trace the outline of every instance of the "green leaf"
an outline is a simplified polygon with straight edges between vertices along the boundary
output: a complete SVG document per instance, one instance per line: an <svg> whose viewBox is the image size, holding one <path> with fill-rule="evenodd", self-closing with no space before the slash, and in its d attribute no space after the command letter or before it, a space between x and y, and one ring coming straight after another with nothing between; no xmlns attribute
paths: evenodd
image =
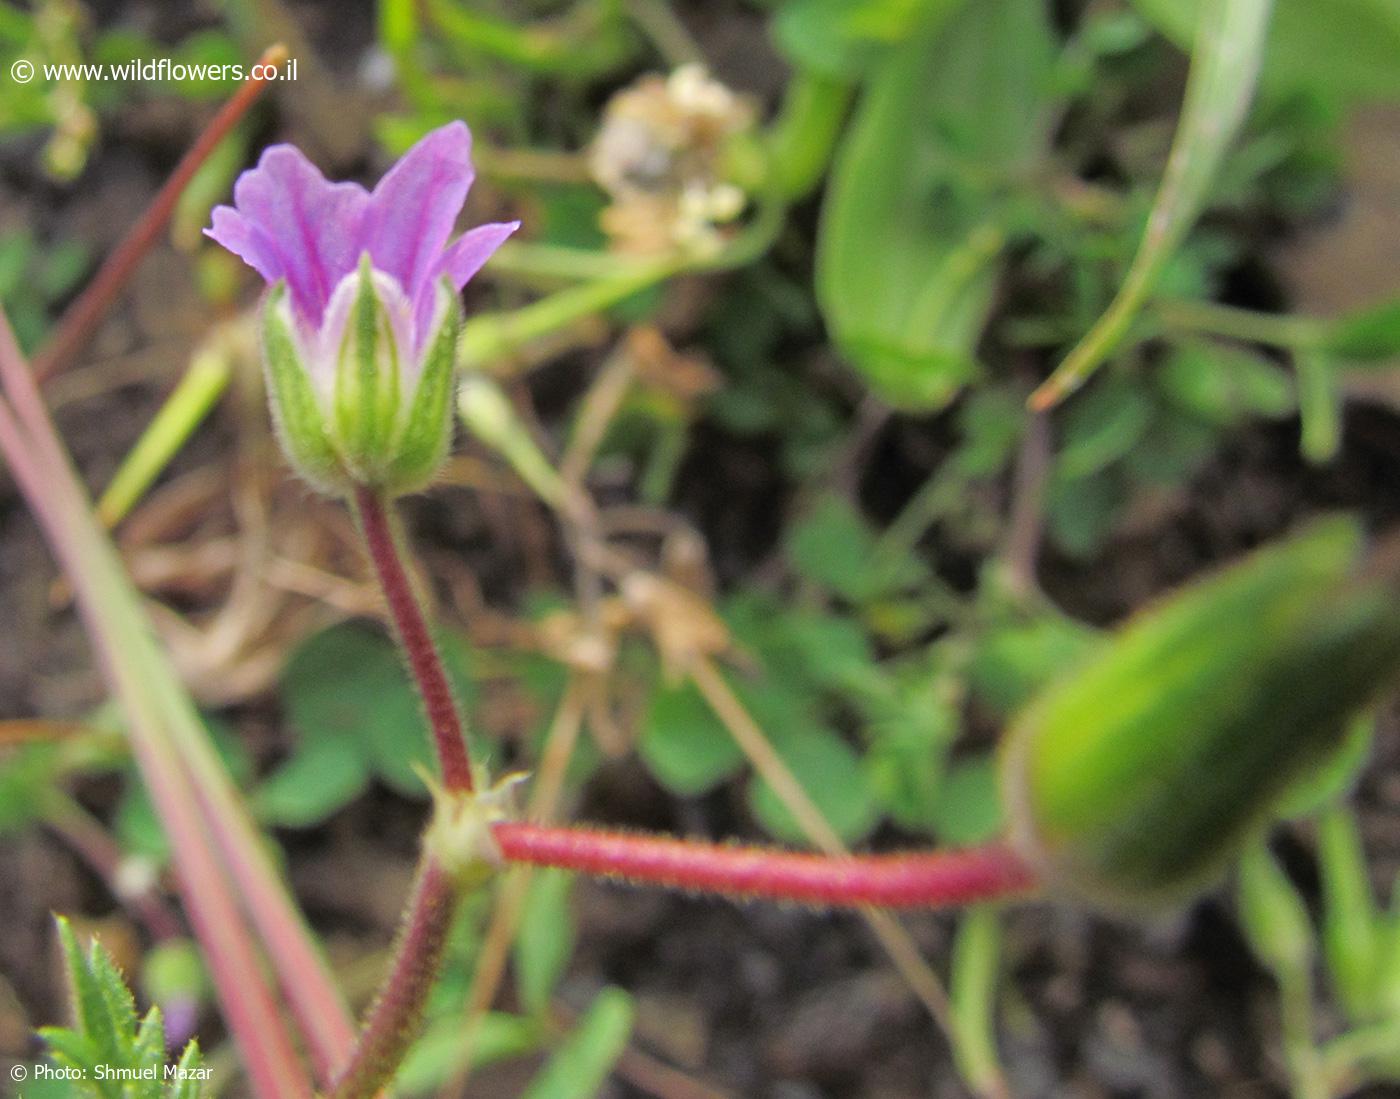
<svg viewBox="0 0 1400 1099"><path fill-rule="evenodd" d="M292 828L303 828L317 825L362 794L370 780L370 768L362 745L321 735L302 742L294 755L267 778L253 793L253 805L259 819L270 825Z"/></svg>
<svg viewBox="0 0 1400 1099"><path fill-rule="evenodd" d="M53 1061L80 1071L80 1081L67 1081L65 1095L80 1095L88 1099L198 1099L199 1072L173 1073L177 1080L167 1086L165 1035L160 1009L154 1006L138 1024L134 1000L110 954L95 940L87 956L81 951L69 923L60 916L56 920L73 998L74 1028L44 1028L39 1032L48 1045ZM187 1050L180 1068L198 1068L198 1050ZM103 1068L132 1073L134 1080L114 1079L99 1072Z"/></svg>
<svg viewBox="0 0 1400 1099"><path fill-rule="evenodd" d="M999 784L997 760L992 753L958 761L948 769L936 805L934 827L941 841L952 846L968 846L993 839L1002 831L1004 820Z"/></svg>
<svg viewBox="0 0 1400 1099"><path fill-rule="evenodd" d="M888 678L888 694L868 705L868 722L863 732L869 743L864 760L874 795L882 809L903 827L925 831L933 830L948 750L960 731L961 712L953 693L947 690L939 675L931 671L925 661L915 661Z"/></svg>
<svg viewBox="0 0 1400 1099"><path fill-rule="evenodd" d="M414 1097L434 1095L465 1066L462 1018L459 1010L454 1010L449 1017L434 1025L414 1044L400 1067L395 1079L395 1093ZM540 1028L534 1020L499 1012L488 1012L477 1022L470 1049L472 1066L479 1066L533 1052L540 1044Z"/></svg>
<svg viewBox="0 0 1400 1099"><path fill-rule="evenodd" d="M1270 360L1237 347L1215 342L1191 341L1175 345L1154 378L1162 392L1179 407L1212 424L1226 426L1254 417L1273 419L1290 415L1296 408L1294 389L1286 373Z"/></svg>
<svg viewBox="0 0 1400 1099"><path fill-rule="evenodd" d="M1341 799L1354 783L1368 760L1375 733L1375 718L1369 714L1356 719L1350 732L1330 758L1309 769L1284 795L1276 814L1281 819L1295 819L1311 816Z"/></svg>
<svg viewBox="0 0 1400 1099"><path fill-rule="evenodd" d="M1267 91L1281 96L1303 91L1327 99L1400 98L1400 70L1395 60L1400 54L1400 8L1391 0L1279 0L1266 47L1262 81ZM1169 37L1184 47L1189 44L1203 0L1133 0L1135 7Z"/></svg>
<svg viewBox="0 0 1400 1099"><path fill-rule="evenodd" d="M1066 674L1090 652L1099 638L1092 628L1058 613L1047 613L1026 622L1014 622L993 627L978 641L970 669L970 682L980 698L1003 716L1008 716L1019 709L1052 680Z"/></svg>
<svg viewBox="0 0 1400 1099"><path fill-rule="evenodd" d="M1043 149L1047 134L1045 103L1054 46L1043 0L982 0L964 5L933 4L916 31L874 69L856 116L836 155L818 238L817 285L819 301L836 344L882 398L904 409L936 409L946 404L978 371L974 350L990 310L1006 231L1006 192Z"/></svg>
<svg viewBox="0 0 1400 1099"><path fill-rule="evenodd" d="M1338 358L1354 363L1358 361L1383 364L1400 355L1400 300L1391 300L1345 315L1330 324L1325 339L1325 348Z"/></svg>
<svg viewBox="0 0 1400 1099"><path fill-rule="evenodd" d="M47 743L30 744L0 757L0 836L22 831L43 817L46 800L57 779L60 760L56 745Z"/></svg>
<svg viewBox="0 0 1400 1099"><path fill-rule="evenodd" d="M1069 555L1083 559L1094 554L1114 528L1127 500L1127 489L1122 479L1108 472L1072 481L1052 479L1048 492L1049 534L1056 545Z"/></svg>
<svg viewBox="0 0 1400 1099"><path fill-rule="evenodd" d="M1306 972L1315 951L1315 940L1304 902L1293 885L1263 844L1255 844L1246 850L1240 861L1238 881L1239 910L1242 929L1251 948L1259 959L1277 974L1294 974Z"/></svg>
<svg viewBox="0 0 1400 1099"><path fill-rule="evenodd" d="M293 654L282 676L282 692L290 722L304 745L325 753L329 744L365 761L374 774L405 796L422 796L426 793L415 767L432 770L433 758L426 722L415 690L392 642L385 635L356 624L342 624L312 636ZM470 695L467 647L450 634L437 638L459 699ZM354 796L357 772L343 759L332 766L336 784L343 796ZM319 798L323 804L331 803L328 792Z"/></svg>
<svg viewBox="0 0 1400 1099"><path fill-rule="evenodd" d="M200 1082L208 1071L203 1065L203 1058L197 1042L192 1040L186 1047L177 1065L177 1078L170 1088L169 1099L198 1099L202 1091Z"/></svg>
<svg viewBox="0 0 1400 1099"><path fill-rule="evenodd" d="M876 823L879 815L870 782L858 756L838 734L821 726L811 725L797 730L769 728L775 747L797 781L835 832L844 842L851 843L863 838ZM807 835L766 781L756 776L749 787L749 803L757 819L774 837L795 843L810 843Z"/></svg>
<svg viewBox="0 0 1400 1099"><path fill-rule="evenodd" d="M874 532L846 499L833 494L823 496L812 509L789 528L785 551L794 569L806 579L854 603L864 603L918 583L928 572L916 558L909 557L889 565L880 562Z"/></svg>
<svg viewBox="0 0 1400 1099"><path fill-rule="evenodd" d="M166 1047L165 1029L159 1007L152 1007L140 1025L134 1044L132 1061L133 1067L158 1069L155 1077L127 1085L135 1092L128 1099L159 1099L164 1092L160 1069L165 1065Z"/></svg>
<svg viewBox="0 0 1400 1099"><path fill-rule="evenodd" d="M69 922L62 917L57 917L57 925L66 965L77 1030L91 1043L97 1055L112 1061L119 1059L119 1037L112 1020L104 990L92 968L88 958L84 956ZM94 942L93 951L100 950L100 946Z"/></svg>
<svg viewBox="0 0 1400 1099"><path fill-rule="evenodd" d="M779 50L796 66L831 78L850 79L858 77L891 47L904 40L928 10L934 7L951 8L966 0L790 0L779 9L772 22L772 32Z"/></svg>
<svg viewBox="0 0 1400 1099"><path fill-rule="evenodd" d="M1063 442L1055 464L1055 477L1065 481L1087 477L1101 471L1131 451L1147 431L1153 412L1152 403L1142 390L1130 382L1115 378L1086 395L1067 410L1063 432Z"/></svg>
<svg viewBox="0 0 1400 1099"><path fill-rule="evenodd" d="M513 951L516 978L523 1006L530 1015L537 1018L547 1018L554 989L567 967L575 940L574 923L569 901L574 877L565 871L549 869L536 873L531 881Z"/></svg>
<svg viewBox="0 0 1400 1099"><path fill-rule="evenodd" d="M598 994L576 1027L525 1091L522 1099L593 1099L626 1046L632 1030L634 1011L631 997L620 989L609 987Z"/></svg>
<svg viewBox="0 0 1400 1099"><path fill-rule="evenodd" d="M1182 113L1162 182L1148 216L1139 248L1110 306L1036 394L1037 403L1051 404L1078 388L1115 350L1129 332L1144 304L1149 300L1172 257L1201 212L1221 164L1244 119L1253 96L1273 0L1208 0L1200 15Z"/></svg>
<svg viewBox="0 0 1400 1099"><path fill-rule="evenodd" d="M1337 807L1327 812L1319 823L1318 856L1323 895L1322 942L1330 976L1340 1000L1354 1024L1381 1021L1385 1014L1380 979L1383 974L1383 932L1379 913L1371 888L1367 863L1356 821L1347 810Z"/></svg>
<svg viewBox="0 0 1400 1099"><path fill-rule="evenodd" d="M694 687L688 683L675 687L659 684L652 695L650 706L643 719L638 747L641 758L656 778L672 792L684 796L704 794L743 768L743 753Z"/></svg>

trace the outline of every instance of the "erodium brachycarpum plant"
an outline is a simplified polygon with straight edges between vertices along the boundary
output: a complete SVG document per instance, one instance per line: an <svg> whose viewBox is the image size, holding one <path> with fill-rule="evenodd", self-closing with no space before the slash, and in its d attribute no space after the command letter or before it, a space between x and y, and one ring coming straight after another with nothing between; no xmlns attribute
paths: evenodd
<svg viewBox="0 0 1400 1099"><path fill-rule="evenodd" d="M357 1035L301 919L265 858L235 793L212 756L169 662L153 643L139 603L91 509L41 401L35 379L5 330L0 347L0 449L71 578L113 691L128 713L132 742L172 842L186 905L257 1095L300 1099L318 1086L335 1097L372 1096L389 1080L411 1042L459 900L508 862L542 865L696 891L824 905L936 906L1026 895L1044 888L1082 903L1121 908L1173 902L1211 880L1291 779L1333 750L1349 716L1372 701L1400 666L1400 607L1393 553L1366 559L1355 526L1337 519L1246 561L1147 612L1074 674L1031 706L1008 735L1002 786L1014 823L1009 840L963 851L833 857L524 823L513 818L505 790L472 767L459 709L413 585L392 508L395 496L427 486L448 448L460 318L459 292L516 224L483 225L448 243L472 178L466 125L455 122L426 136L373 189L326 181L301 152L273 146L235 188L235 207L217 210L210 235L253 266L270 284L261 306L263 351L274 418L289 461L314 487L344 497L355 512L397 637L428 717L440 771L419 867L389 974ZM47 373L70 357L142 250L138 242L100 275L80 317L43 358ZM276 995L260 975L266 958L314 1063L314 1081L280 1022ZM141 227L147 242L162 218L159 205Z"/></svg>

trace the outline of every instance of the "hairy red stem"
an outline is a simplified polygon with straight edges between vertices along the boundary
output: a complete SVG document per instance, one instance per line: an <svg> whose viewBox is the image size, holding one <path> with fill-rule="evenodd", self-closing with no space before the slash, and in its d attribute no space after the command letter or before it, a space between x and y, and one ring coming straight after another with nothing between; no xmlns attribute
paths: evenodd
<svg viewBox="0 0 1400 1099"><path fill-rule="evenodd" d="M363 487L356 489L354 504L366 545L387 604L388 611L407 664L419 692L431 730L445 788L449 791L472 791L473 785L471 766L461 718L448 676L402 561L385 500L374 491Z"/></svg>
<svg viewBox="0 0 1400 1099"><path fill-rule="evenodd" d="M953 906L1026 894L1037 889L1036 873L1009 848L998 844L945 852L840 857L757 848L697 843L681 839L509 822L494 826L495 839L507 860L692 891L843 907L865 905L896 908Z"/></svg>
<svg viewBox="0 0 1400 1099"><path fill-rule="evenodd" d="M139 217L87 286L62 315L54 335L33 358L32 369L40 384L71 362L84 347L131 274L165 227L186 185L227 134L247 112L272 78L250 76L211 120ZM256 65L278 67L287 57L286 47L277 43L263 52Z"/></svg>
<svg viewBox="0 0 1400 1099"><path fill-rule="evenodd" d="M393 965L368 1015L353 1057L330 1090L328 1099L369 1099L388 1083L418 1032L428 993L437 974L461 893L436 858L426 855L419 871L395 951Z"/></svg>

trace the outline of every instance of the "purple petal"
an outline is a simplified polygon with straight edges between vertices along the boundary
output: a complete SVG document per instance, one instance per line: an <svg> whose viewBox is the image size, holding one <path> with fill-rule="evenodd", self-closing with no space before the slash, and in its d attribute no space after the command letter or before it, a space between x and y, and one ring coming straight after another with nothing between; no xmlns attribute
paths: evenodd
<svg viewBox="0 0 1400 1099"><path fill-rule="evenodd" d="M434 278L446 273L451 278L455 287L459 290L475 275L506 239L521 226L519 220L505 223L490 223L475 227L464 234L443 252L433 274Z"/></svg>
<svg viewBox="0 0 1400 1099"><path fill-rule="evenodd" d="M312 327L318 326L333 287L353 268L362 248L362 224L371 197L356 183L329 183L299 150L289 145L274 145L263 152L256 169L242 173L234 188L236 211L223 207L216 210L210 235L243 258L270 282L285 276L297 311Z"/></svg>
<svg viewBox="0 0 1400 1099"><path fill-rule="evenodd" d="M412 147L379 182L371 196L365 215L362 240L377 269L396 277L410 300L418 301L450 236L473 179L470 130L458 120L429 133Z"/></svg>
<svg viewBox="0 0 1400 1099"><path fill-rule="evenodd" d="M270 284L284 276L282 258L275 245L260 229L250 223L234 208L223 205L213 208L211 226L205 229L204 233L252 267Z"/></svg>
<svg viewBox="0 0 1400 1099"><path fill-rule="evenodd" d="M430 322L433 305L432 285L446 274L459 291L480 269L505 240L519 228L520 221L505 223L490 223L473 228L461 236L442 253L431 271L431 277L415 300L415 320L420 337Z"/></svg>

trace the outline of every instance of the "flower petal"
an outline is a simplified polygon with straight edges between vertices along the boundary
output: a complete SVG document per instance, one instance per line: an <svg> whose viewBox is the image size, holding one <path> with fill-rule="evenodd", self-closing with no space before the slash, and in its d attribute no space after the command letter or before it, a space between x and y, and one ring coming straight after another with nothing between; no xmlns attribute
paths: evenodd
<svg viewBox="0 0 1400 1099"><path fill-rule="evenodd" d="M301 152L291 145L274 145L264 151L256 168L243 173L235 186L235 211L217 212L210 235L250 263L266 278L286 277L296 310L311 327L317 327L334 286L353 268L361 249L362 226L370 195L356 183L329 183Z"/></svg>
<svg viewBox="0 0 1400 1099"><path fill-rule="evenodd" d="M371 195L364 221L362 246L370 252L375 268L394 276L412 301L427 300L431 309L432 293L422 294L451 233L474 177L470 161L471 134L464 122L456 121L433 131L416 143L381 180Z"/></svg>
<svg viewBox="0 0 1400 1099"><path fill-rule="evenodd" d="M505 223L490 223L475 227L464 234L444 251L434 273L435 277L441 274L449 275L458 291L474 276L491 256L520 226L519 220Z"/></svg>
<svg viewBox="0 0 1400 1099"><path fill-rule="evenodd" d="M212 225L204 230L205 234L251 266L271 285L284 275L282 257L275 243L233 207L219 205L212 210Z"/></svg>
<svg viewBox="0 0 1400 1099"><path fill-rule="evenodd" d="M506 239L518 229L521 223L515 221L507 223L490 223L476 227L466 232L443 252L431 272L433 283L446 275L458 291L473 277ZM434 306L434 299L431 294L423 293L415 301L415 320L419 334L426 331Z"/></svg>

